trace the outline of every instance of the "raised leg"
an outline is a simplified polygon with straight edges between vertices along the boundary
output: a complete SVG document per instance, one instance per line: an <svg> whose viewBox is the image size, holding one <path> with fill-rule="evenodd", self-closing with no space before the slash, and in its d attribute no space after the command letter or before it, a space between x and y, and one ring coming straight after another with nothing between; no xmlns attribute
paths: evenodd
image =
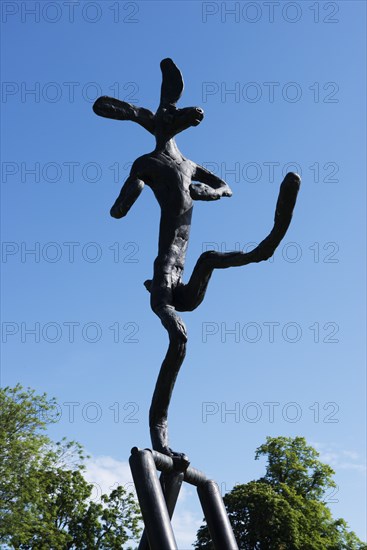
<svg viewBox="0 0 367 550"><path fill-rule="evenodd" d="M300 178L297 174L289 173L284 179L281 185L275 212L274 223L273 229L265 239L253 250L247 253L238 251L225 253L210 251L204 252L199 258L195 266L189 282L185 285L181 284L177 286L173 293L173 303L177 311L191 311L198 307L204 299L208 284L214 269L224 269L230 267L243 266L252 263L257 263L269 259L274 253L276 249L285 235L290 224L300 184ZM146 282L147 289L150 282Z"/></svg>

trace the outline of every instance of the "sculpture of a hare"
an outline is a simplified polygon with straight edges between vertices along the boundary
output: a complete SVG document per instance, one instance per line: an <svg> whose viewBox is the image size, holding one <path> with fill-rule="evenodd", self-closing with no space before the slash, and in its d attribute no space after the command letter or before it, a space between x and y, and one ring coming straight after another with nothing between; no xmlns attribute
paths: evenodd
<svg viewBox="0 0 367 550"><path fill-rule="evenodd" d="M188 464L187 456L170 450L168 443L168 427L167 423L168 409L175 381L185 356L187 338L186 327L176 311L192 311L202 302L213 270L263 261L271 257L288 229L300 184L300 177L293 173L288 173L281 184L272 231L255 249L247 253L237 251L224 253L209 251L202 253L187 284L182 283L182 277L189 236L194 200L210 201L233 195L230 188L224 181L203 167L184 157L175 143L175 135L192 126L197 126L204 117L203 109L197 107L177 108L176 104L182 93L184 86L181 72L170 58L162 60L160 65L163 77L160 104L156 113L107 96L96 99L93 109L97 115L118 120L130 120L138 123L156 137L155 150L140 157L133 163L130 174L111 210L113 218L123 218L142 192L145 184L151 188L161 208L158 255L154 263L153 279L144 283L150 294L151 308L160 319L169 336L169 346L158 377L149 413L150 430L153 449L170 456L178 463Z"/></svg>

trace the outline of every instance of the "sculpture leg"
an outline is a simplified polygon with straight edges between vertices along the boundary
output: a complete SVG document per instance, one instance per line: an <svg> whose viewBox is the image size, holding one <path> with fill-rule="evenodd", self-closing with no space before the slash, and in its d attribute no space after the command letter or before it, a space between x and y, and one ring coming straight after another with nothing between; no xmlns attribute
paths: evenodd
<svg viewBox="0 0 367 550"><path fill-rule="evenodd" d="M293 173L288 173L284 179L281 185L275 212L274 223L273 229L265 239L253 250L247 253L237 251L233 252L223 253L212 251L204 252L199 258L195 266L191 277L187 285L179 284L174 291L173 298L173 303L177 311L191 311L198 307L204 298L210 278L214 269L221 269L238 266L243 266L252 263L257 263L269 259L274 253L287 231L290 224L300 184L300 179L298 175Z"/></svg>
<svg viewBox="0 0 367 550"><path fill-rule="evenodd" d="M166 303L168 298L172 298L171 289L166 287L164 292L159 291L160 286L153 281L151 297L151 305L153 310L160 319L167 331L169 336L169 347L161 367L156 384L149 413L149 421L152 444L154 450L162 453L167 454L188 465L188 460L186 456L181 453L176 453L169 448L168 441L168 409L176 379L180 368L185 358L187 337L186 328L183 322L176 312L174 307Z"/></svg>
<svg viewBox="0 0 367 550"><path fill-rule="evenodd" d="M161 367L156 384L149 413L149 421L151 437L153 449L164 454L171 455L172 451L169 449L168 440L168 425L167 421L168 413L168 409L178 373L186 354L186 342L170 341L168 350Z"/></svg>

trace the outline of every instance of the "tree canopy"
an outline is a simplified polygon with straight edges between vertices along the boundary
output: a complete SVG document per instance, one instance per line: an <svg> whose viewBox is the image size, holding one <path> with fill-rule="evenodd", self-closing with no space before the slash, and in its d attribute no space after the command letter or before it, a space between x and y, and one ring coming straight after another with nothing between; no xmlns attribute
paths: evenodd
<svg viewBox="0 0 367 550"><path fill-rule="evenodd" d="M138 506L131 493L127 493L120 485L108 495L103 495L98 503L91 500L93 485L88 483L83 476L85 455L82 446L76 442L63 440L55 444L45 433L46 424L44 418L56 417L55 399L48 400L46 394L38 395L33 390L17 387L0 389L0 542L16 549L49 550L78 550L121 549L123 544L140 536L140 514Z"/></svg>
<svg viewBox="0 0 367 550"><path fill-rule="evenodd" d="M81 550L120 549L130 541L138 539L141 532L141 518L138 505L132 495L119 486L96 502L91 499L93 486L86 481L83 475L85 467L85 454L81 444L64 439L56 444L45 434L46 424L45 419L57 418L57 408L54 400L18 385L14 388L0 389L0 543L18 550ZM332 468L319 460L317 451L306 443L304 438L268 437L265 443L256 449L255 459L265 456L267 460L265 475L258 480L236 486L223 497L240 550L367 550L367 546L351 531L343 519L334 519L325 501L325 494L335 486ZM195 549L212 550L213 546L205 523L198 531Z"/></svg>
<svg viewBox="0 0 367 550"><path fill-rule="evenodd" d="M258 480L236 486L224 496L224 501L240 550L367 550L367 546L352 532L348 532L348 526L343 519L334 519L324 499L325 495L330 488L335 487L335 483L332 478L334 473L331 467L319 461L317 451L306 443L305 438L268 437L266 443L257 448L254 459L267 456L266 474ZM205 523L197 533L196 549L210 550L214 548Z"/></svg>

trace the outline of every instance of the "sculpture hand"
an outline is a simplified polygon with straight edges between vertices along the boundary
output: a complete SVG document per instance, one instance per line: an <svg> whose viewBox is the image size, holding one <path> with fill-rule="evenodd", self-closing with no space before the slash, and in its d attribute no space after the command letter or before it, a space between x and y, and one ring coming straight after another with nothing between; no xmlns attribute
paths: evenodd
<svg viewBox="0 0 367 550"><path fill-rule="evenodd" d="M111 216L117 219L124 218L141 193L144 187L144 182L137 177L134 176L133 169L130 175L124 184L118 197L115 202L110 211Z"/></svg>
<svg viewBox="0 0 367 550"><path fill-rule="evenodd" d="M212 189L214 188L202 183L197 184L190 184L189 188L191 197L194 200L211 201L220 199L221 195L220 190Z"/></svg>

